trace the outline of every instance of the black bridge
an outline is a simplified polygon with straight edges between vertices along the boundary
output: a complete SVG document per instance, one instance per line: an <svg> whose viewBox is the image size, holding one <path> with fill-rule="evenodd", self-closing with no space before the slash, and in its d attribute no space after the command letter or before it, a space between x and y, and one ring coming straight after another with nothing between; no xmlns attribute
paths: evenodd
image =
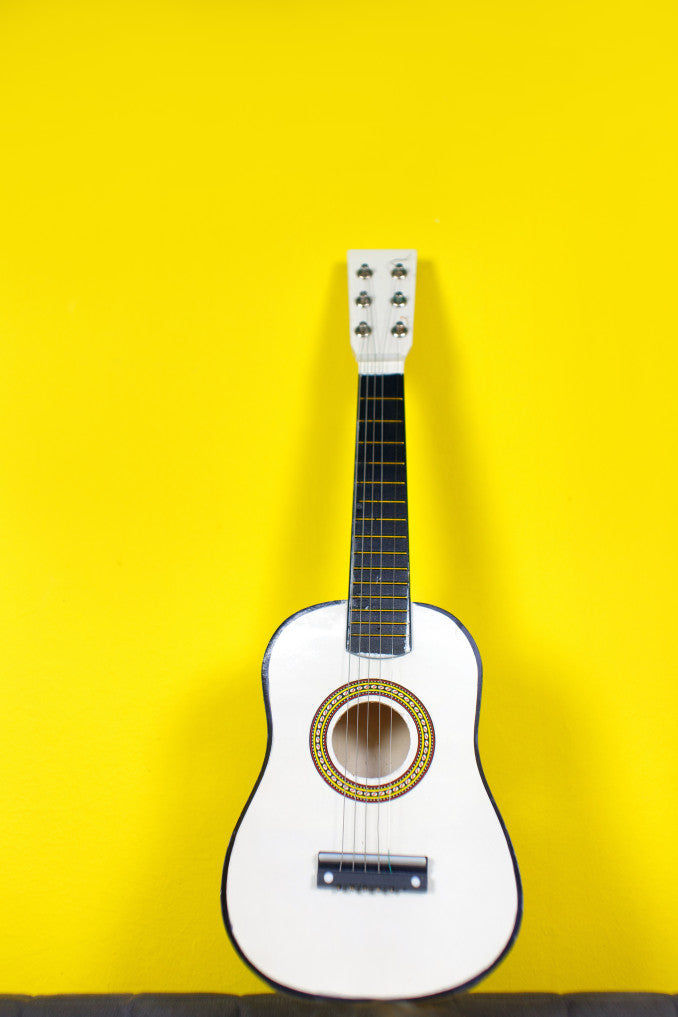
<svg viewBox="0 0 678 1017"><path fill-rule="evenodd" d="M423 856L360 854L333 852L318 852L317 888L341 888L403 891L422 893L427 892L428 876L428 858Z"/></svg>

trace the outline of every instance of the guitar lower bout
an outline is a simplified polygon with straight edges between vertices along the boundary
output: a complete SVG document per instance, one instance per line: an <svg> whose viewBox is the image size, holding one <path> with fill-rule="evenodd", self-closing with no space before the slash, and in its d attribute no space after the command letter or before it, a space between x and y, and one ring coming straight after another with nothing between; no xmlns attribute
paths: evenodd
<svg viewBox="0 0 678 1017"><path fill-rule="evenodd" d="M260 776L231 839L224 868L222 899L225 923L236 949L252 968L273 986L304 995L345 999L410 999L431 996L466 987L489 971L507 951L517 932L522 907L518 870L508 836L482 772L477 747L477 725L481 683L480 660L473 640L457 620L437 608L412 604L412 651L397 657L359 656L346 651L347 602L321 604L293 616L274 634L264 659L263 680L269 727L268 751Z"/></svg>

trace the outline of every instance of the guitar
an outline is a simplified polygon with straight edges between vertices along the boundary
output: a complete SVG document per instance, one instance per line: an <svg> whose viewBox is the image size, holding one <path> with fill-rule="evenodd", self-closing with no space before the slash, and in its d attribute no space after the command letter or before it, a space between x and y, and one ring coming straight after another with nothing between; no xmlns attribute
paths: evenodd
<svg viewBox="0 0 678 1017"><path fill-rule="evenodd" d="M487 974L508 951L517 933L522 907L518 869L509 838L482 771L476 743L482 667L475 643L460 622L442 609L410 601L403 370L412 341L416 269L416 251L364 250L348 252L351 344L359 366L359 378L349 599L316 605L292 616L276 631L265 653L262 672L269 740L263 768L231 838L224 867L222 903L225 926L240 956L272 986L303 995L350 1000L423 998L465 988Z"/></svg>

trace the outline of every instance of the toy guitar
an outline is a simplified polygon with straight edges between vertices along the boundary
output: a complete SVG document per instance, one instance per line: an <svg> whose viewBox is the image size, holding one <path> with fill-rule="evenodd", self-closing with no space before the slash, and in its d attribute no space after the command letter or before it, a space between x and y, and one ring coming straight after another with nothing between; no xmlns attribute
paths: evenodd
<svg viewBox="0 0 678 1017"><path fill-rule="evenodd" d="M226 928L242 958L273 986L305 995L346 999L415 999L465 988L492 969L513 943L521 915L521 893L517 866L508 836L482 773L476 742L480 691L480 657L471 636L455 618L438 608L410 602L403 370L412 339L416 268L416 251L349 251L348 262L351 344L359 365L359 381L349 599L309 607L288 619L273 636L263 660L263 685L268 721L268 747L262 771L231 839L224 868L222 903Z"/></svg>

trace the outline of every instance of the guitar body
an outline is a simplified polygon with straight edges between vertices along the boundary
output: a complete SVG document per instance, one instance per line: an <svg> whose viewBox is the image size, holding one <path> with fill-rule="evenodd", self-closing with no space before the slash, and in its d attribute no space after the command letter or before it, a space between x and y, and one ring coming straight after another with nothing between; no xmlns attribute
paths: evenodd
<svg viewBox="0 0 678 1017"><path fill-rule="evenodd" d="M269 727L268 751L262 772L231 839L224 869L222 903L227 930L240 954L258 974L275 986L311 996L359 999L412 999L449 992L474 982L497 963L517 935L521 902L517 868L508 837L483 776L477 749L477 724L481 683L479 655L469 634L451 615L427 605L411 604L411 651L398 656L361 657L346 650L347 606L345 601L320 605L293 616L275 634L264 658L263 681ZM340 853L337 871L375 857L382 872L391 856L425 858L427 866L427 892L404 892L360 886L323 885L317 857L323 852ZM362 758L360 725L369 728L374 742L375 721L379 727L380 760Z"/></svg>

